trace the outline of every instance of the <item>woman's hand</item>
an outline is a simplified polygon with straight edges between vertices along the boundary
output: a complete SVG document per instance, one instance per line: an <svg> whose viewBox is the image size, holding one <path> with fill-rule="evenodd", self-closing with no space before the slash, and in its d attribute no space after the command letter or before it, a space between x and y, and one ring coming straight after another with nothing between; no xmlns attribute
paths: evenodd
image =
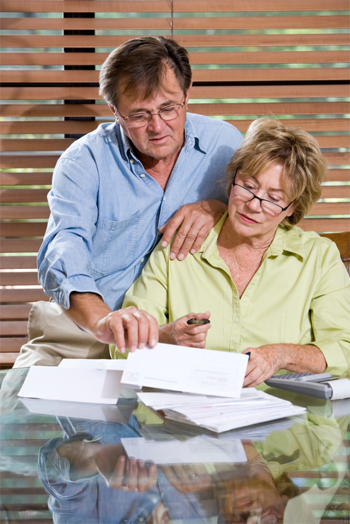
<svg viewBox="0 0 350 524"><path fill-rule="evenodd" d="M189 252L194 253L198 251L210 230L220 219L227 209L227 206L220 201L212 199L209 199L182 206L175 214L172 218L167 221L158 231L164 235L161 242L162 247L167 247L177 229L178 231L171 248L170 259L174 259L183 260Z"/></svg>
<svg viewBox="0 0 350 524"><path fill-rule="evenodd" d="M247 348L243 353L250 352L250 357L247 368L243 387L255 387L272 376L281 369L285 369L284 357L285 355L285 344L272 344L270 345L264 345L257 348Z"/></svg>
<svg viewBox="0 0 350 524"><path fill-rule="evenodd" d="M163 343L200 348L205 348L207 332L211 327L210 323L199 325L190 325L186 322L192 318L196 318L197 320L208 319L210 318L210 312L205 313L191 313L182 317L159 328L159 341Z"/></svg>
<svg viewBox="0 0 350 524"><path fill-rule="evenodd" d="M323 354L317 346L311 345L283 344L269 344L254 348L247 348L243 353L251 353L247 368L243 387L254 387L258 385L274 375L278 370L285 369L295 373L315 373L313 374L323 373L327 367L327 363Z"/></svg>

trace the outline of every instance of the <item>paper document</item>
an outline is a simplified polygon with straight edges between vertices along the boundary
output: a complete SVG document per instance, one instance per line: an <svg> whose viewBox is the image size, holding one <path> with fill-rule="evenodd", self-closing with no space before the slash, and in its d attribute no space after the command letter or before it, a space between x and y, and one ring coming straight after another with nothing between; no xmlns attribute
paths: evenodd
<svg viewBox="0 0 350 524"><path fill-rule="evenodd" d="M151 461L157 465L174 464L225 463L237 463L246 462L247 458L242 444L240 440L220 440L207 436L200 436L184 441L175 440L163 441L149 441L142 438L122 438L121 441L128 456L147 462Z"/></svg>
<svg viewBox="0 0 350 524"><path fill-rule="evenodd" d="M155 410L162 410L167 420L198 426L218 433L292 416L301 415L307 410L297 406L293 406L291 402L273 396L254 388L244 388L241 393L241 397L237 399L232 398L210 397L195 395L177 394L164 392L138 393L138 398L146 405Z"/></svg>
<svg viewBox="0 0 350 524"><path fill-rule="evenodd" d="M119 405L115 405L97 404L67 401L49 400L29 398L21 398L21 402L31 413L79 419L88 420L93 420L127 424L136 403L129 402Z"/></svg>
<svg viewBox="0 0 350 524"><path fill-rule="evenodd" d="M70 368L89 369L97 369L120 370L124 371L126 364L126 359L62 359L58 367Z"/></svg>
<svg viewBox="0 0 350 524"><path fill-rule="evenodd" d="M249 356L241 354L180 346L159 343L153 348L146 348L133 353L129 353L122 379L122 383L159 388L174 391L236 398L240 396Z"/></svg>
<svg viewBox="0 0 350 524"><path fill-rule="evenodd" d="M122 371L116 370L76 369L68 369L63 367L35 366L30 368L27 376L18 395L20 397L35 398L53 400L72 401L89 403L116 404L121 388L121 381Z"/></svg>

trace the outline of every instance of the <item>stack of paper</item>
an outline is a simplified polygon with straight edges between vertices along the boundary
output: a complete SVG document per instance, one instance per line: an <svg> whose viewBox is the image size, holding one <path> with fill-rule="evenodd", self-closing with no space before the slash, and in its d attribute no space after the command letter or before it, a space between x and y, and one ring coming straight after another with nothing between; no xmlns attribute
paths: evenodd
<svg viewBox="0 0 350 524"><path fill-rule="evenodd" d="M147 406L155 410L162 410L166 418L178 422L195 425L219 433L233 429L305 413L306 409L298 406L294 406L288 401L274 397L253 388L242 389L240 399L211 397L200 395L191 395L168 393L138 393L138 398Z"/></svg>

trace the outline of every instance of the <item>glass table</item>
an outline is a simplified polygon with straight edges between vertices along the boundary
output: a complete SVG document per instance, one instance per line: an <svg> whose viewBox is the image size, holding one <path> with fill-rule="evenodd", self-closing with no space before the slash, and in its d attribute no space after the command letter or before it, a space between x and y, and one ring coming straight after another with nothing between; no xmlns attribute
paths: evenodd
<svg viewBox="0 0 350 524"><path fill-rule="evenodd" d="M1 401L1 522L86 524L129 523L179 524L210 523L287 524L340 523L350 522L349 438L350 400L329 402L271 389L267 391L308 408L305 415L253 426L217 435L194 427L163 421L161 413L155 413L138 402L133 390L124 390L116 406L70 403L18 398L17 394L27 374L28 369L14 369L2 374Z"/></svg>

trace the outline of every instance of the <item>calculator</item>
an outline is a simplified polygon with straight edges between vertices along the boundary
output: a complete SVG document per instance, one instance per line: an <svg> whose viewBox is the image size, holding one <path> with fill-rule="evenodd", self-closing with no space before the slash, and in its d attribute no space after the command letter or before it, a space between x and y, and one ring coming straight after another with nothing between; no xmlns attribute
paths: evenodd
<svg viewBox="0 0 350 524"><path fill-rule="evenodd" d="M331 399L333 391L330 385L322 382L333 379L332 374L328 373L315 374L307 373L287 373L289 374L276 375L265 381L268 386L277 388L304 395L325 399Z"/></svg>

